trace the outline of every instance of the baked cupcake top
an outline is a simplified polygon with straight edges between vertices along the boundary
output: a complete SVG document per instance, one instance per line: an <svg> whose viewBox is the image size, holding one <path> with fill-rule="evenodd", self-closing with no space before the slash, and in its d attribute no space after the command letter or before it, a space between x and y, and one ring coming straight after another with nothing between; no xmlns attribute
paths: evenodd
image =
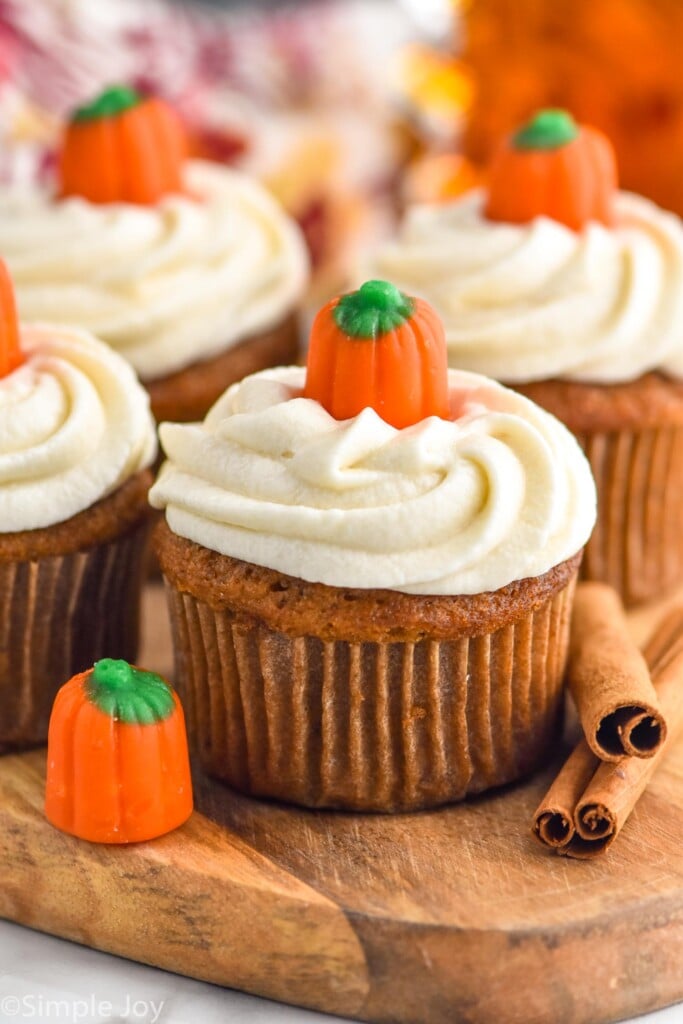
<svg viewBox="0 0 683 1024"><path fill-rule="evenodd" d="M47 527L65 521L111 493L135 473L151 464L156 454L156 438L147 395L127 363L88 333L71 328L40 325L23 326L18 333L12 326L13 316L11 286L4 265L0 262L0 348L8 358L0 357L0 534Z"/></svg>
<svg viewBox="0 0 683 1024"><path fill-rule="evenodd" d="M429 300L444 319L450 364L514 383L559 377L601 383L627 381L655 369L683 378L683 226L679 218L640 196L617 190L613 159L606 140L593 129L579 128L562 112L544 112L503 145L491 168L489 188L473 190L454 202L411 208L396 239L385 245L372 260L371 272L391 278L397 285Z"/></svg>
<svg viewBox="0 0 683 1024"><path fill-rule="evenodd" d="M63 151L60 181L52 192L33 187L0 191L0 247L13 274L22 319L76 324L95 333L131 362L143 380L154 380L209 357L274 326L296 308L307 282L308 260L300 230L262 186L242 174L208 162L181 159L174 134L168 144L170 156L158 140L161 132L171 135L170 121L158 122L160 101L144 101L129 90L119 90L118 105L94 104L75 115ZM141 173L137 190L107 178L114 158L102 165L101 135L89 136L92 126L127 123L126 149L117 137L110 143L123 167L136 166ZM175 160L177 174L158 177ZM153 164L157 151L166 156L158 168ZM135 162L141 152L147 154L138 167Z"/></svg>
<svg viewBox="0 0 683 1024"><path fill-rule="evenodd" d="M587 540L595 521L595 490L588 464L572 436L558 421L521 396L481 376L445 368L442 331L427 305L400 295L409 315L399 324L375 323L373 338L343 334L354 326L330 321L346 298L335 300L317 316L313 338L308 371L297 366L260 372L231 387L200 424L162 424L159 434L168 459L149 497L154 507L165 508L168 525L177 534L213 550L307 580L342 587L391 589L414 594L469 594L495 590L515 580L540 575L578 552ZM393 427L390 422L413 402L413 394L387 411L381 390L400 364L436 408L446 398L438 416L414 406L407 425ZM341 401L345 372L354 380L352 360L363 360L374 344L376 353L368 391L357 400L361 408L329 411L331 401ZM326 364L334 384L329 394L316 401L316 361ZM337 367L331 365L330 340L337 330L347 338L348 352L337 347ZM443 351L443 389L432 381L439 369L439 351ZM364 383L360 375L347 397L353 404ZM410 345L423 353L411 363L407 353ZM392 395L402 382L393 380ZM386 351L376 348L387 340Z"/></svg>

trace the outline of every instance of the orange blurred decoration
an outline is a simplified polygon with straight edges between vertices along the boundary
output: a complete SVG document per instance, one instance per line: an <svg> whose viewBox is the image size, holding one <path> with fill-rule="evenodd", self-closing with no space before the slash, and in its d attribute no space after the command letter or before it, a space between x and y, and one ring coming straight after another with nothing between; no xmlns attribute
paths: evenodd
<svg viewBox="0 0 683 1024"><path fill-rule="evenodd" d="M454 117L467 109L472 99L472 83L470 75L462 63L451 56L426 45L415 44L405 48L400 55L399 74L401 89L406 99L417 108L428 111L437 116Z"/></svg>
<svg viewBox="0 0 683 1024"><path fill-rule="evenodd" d="M407 168L402 181L403 200L408 204L415 203L437 203L450 201L482 183L481 176L469 160L457 153L427 153L416 158Z"/></svg>
<svg viewBox="0 0 683 1024"><path fill-rule="evenodd" d="M594 124L607 134L616 147L622 187L649 195L661 205L683 213L683 6L680 0L472 0L463 6L465 44L462 57L474 76L475 92L465 135L465 153L479 164L488 161L498 140L540 107L565 107L579 121Z"/></svg>

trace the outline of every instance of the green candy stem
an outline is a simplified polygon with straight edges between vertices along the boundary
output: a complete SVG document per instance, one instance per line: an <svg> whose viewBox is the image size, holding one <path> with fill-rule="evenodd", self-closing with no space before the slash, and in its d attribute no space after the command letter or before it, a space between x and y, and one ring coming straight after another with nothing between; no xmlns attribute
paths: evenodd
<svg viewBox="0 0 683 1024"><path fill-rule="evenodd" d="M370 280L361 286L359 290L342 296L333 311L333 317L337 325L343 333L352 338L373 340L402 325L409 319L413 312L414 302L391 283L380 280Z"/></svg>
<svg viewBox="0 0 683 1024"><path fill-rule="evenodd" d="M91 102L76 109L70 118L74 122L79 122L115 116L139 104L142 99L141 95L132 87L125 85L114 85L106 89Z"/></svg>
<svg viewBox="0 0 683 1024"><path fill-rule="evenodd" d="M560 109L547 109L539 112L513 136L512 142L514 149L552 149L559 148L574 140L579 135L579 129L575 121L569 113Z"/></svg>
<svg viewBox="0 0 683 1024"><path fill-rule="evenodd" d="M126 724L151 725L162 721L170 716L175 707L173 692L164 679L155 673L138 669L124 660L105 658L95 663L92 671L86 681L85 687L88 698L105 714Z"/></svg>

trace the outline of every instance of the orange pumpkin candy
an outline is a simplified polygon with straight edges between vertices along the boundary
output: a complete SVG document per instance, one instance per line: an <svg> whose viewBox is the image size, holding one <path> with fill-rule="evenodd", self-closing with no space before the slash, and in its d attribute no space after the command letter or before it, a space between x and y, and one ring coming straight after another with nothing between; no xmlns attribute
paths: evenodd
<svg viewBox="0 0 683 1024"><path fill-rule="evenodd" d="M181 825L192 814L193 800L184 716L178 696L160 676L134 667L122 660L104 659L87 671L75 676L58 691L49 726L45 815L58 829L92 842L121 844L151 839L162 835Z"/></svg>
<svg viewBox="0 0 683 1024"><path fill-rule="evenodd" d="M76 110L65 129L59 160L60 194L66 196L78 195L94 203L125 202L151 206L166 194L183 192L182 169L186 148L184 132L178 117L169 105L155 97L144 98L133 89L123 86L115 86L106 90L91 103Z"/></svg>
<svg viewBox="0 0 683 1024"><path fill-rule="evenodd" d="M538 113L527 125L501 144L492 161L489 171L489 183L485 214L489 220L515 223L526 223L539 216L549 217L577 231L590 221L598 221L610 227L614 221L613 199L617 188L617 172L614 151L607 137L595 128L577 125L567 112L559 110L546 110Z"/></svg>
<svg viewBox="0 0 683 1024"><path fill-rule="evenodd" d="M388 423L400 430L430 416L449 417L446 341L442 324L436 312L423 300L406 296L393 285L384 281L368 281L357 291L331 300L316 316L311 333L304 395L317 401L337 420L349 419L370 406Z"/></svg>
<svg viewBox="0 0 683 1024"><path fill-rule="evenodd" d="M13 284L5 263L0 259L0 378L7 376L23 362L23 355L20 348L19 328Z"/></svg>

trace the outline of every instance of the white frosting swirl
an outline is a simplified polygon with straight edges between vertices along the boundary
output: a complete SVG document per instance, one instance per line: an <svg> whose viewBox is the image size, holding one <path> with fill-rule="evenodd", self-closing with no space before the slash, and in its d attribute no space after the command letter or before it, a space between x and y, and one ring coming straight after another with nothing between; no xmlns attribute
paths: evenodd
<svg viewBox="0 0 683 1024"><path fill-rule="evenodd" d="M541 574L576 553L588 539L595 520L596 495L590 469L574 438L558 421L521 396L479 375L449 371L453 421L432 417L399 432L368 408L352 419L337 422L317 402L301 397L306 370L293 367L260 372L231 387L210 411L204 422L190 425L163 424L159 432L168 459L149 497L153 506L165 509L169 527L177 534L216 551L311 581L342 587L387 588L415 594L467 594L496 590L512 581Z"/></svg>
<svg viewBox="0 0 683 1024"><path fill-rule="evenodd" d="M407 215L398 238L380 249L367 276L385 277L409 293L425 297L443 316L451 365L487 374L511 383L561 377L580 381L611 382L631 380L655 368L683 378L683 227L680 220L642 197L622 192L616 198L617 224L612 230L592 221L579 234L544 216L522 225L491 222L482 213L483 192L473 191L451 204L414 207Z"/></svg>
<svg viewBox="0 0 683 1024"><path fill-rule="evenodd" d="M99 205L77 197L55 201L48 193L33 189L11 189L0 193L0 249L14 277L21 319L74 324L92 331L129 360L143 380L153 380L213 356L252 335L271 328L295 308L307 283L308 261L300 231L263 187L241 174L208 162L188 161L185 174L189 196L169 196L153 207L121 203Z"/></svg>
<svg viewBox="0 0 683 1024"><path fill-rule="evenodd" d="M135 473L151 464L156 454L155 429L149 406L149 397L137 380L131 367L103 344L85 332L45 325L23 326L20 343L26 359L21 366L0 380L0 534L52 526L73 517L116 489Z"/></svg>

